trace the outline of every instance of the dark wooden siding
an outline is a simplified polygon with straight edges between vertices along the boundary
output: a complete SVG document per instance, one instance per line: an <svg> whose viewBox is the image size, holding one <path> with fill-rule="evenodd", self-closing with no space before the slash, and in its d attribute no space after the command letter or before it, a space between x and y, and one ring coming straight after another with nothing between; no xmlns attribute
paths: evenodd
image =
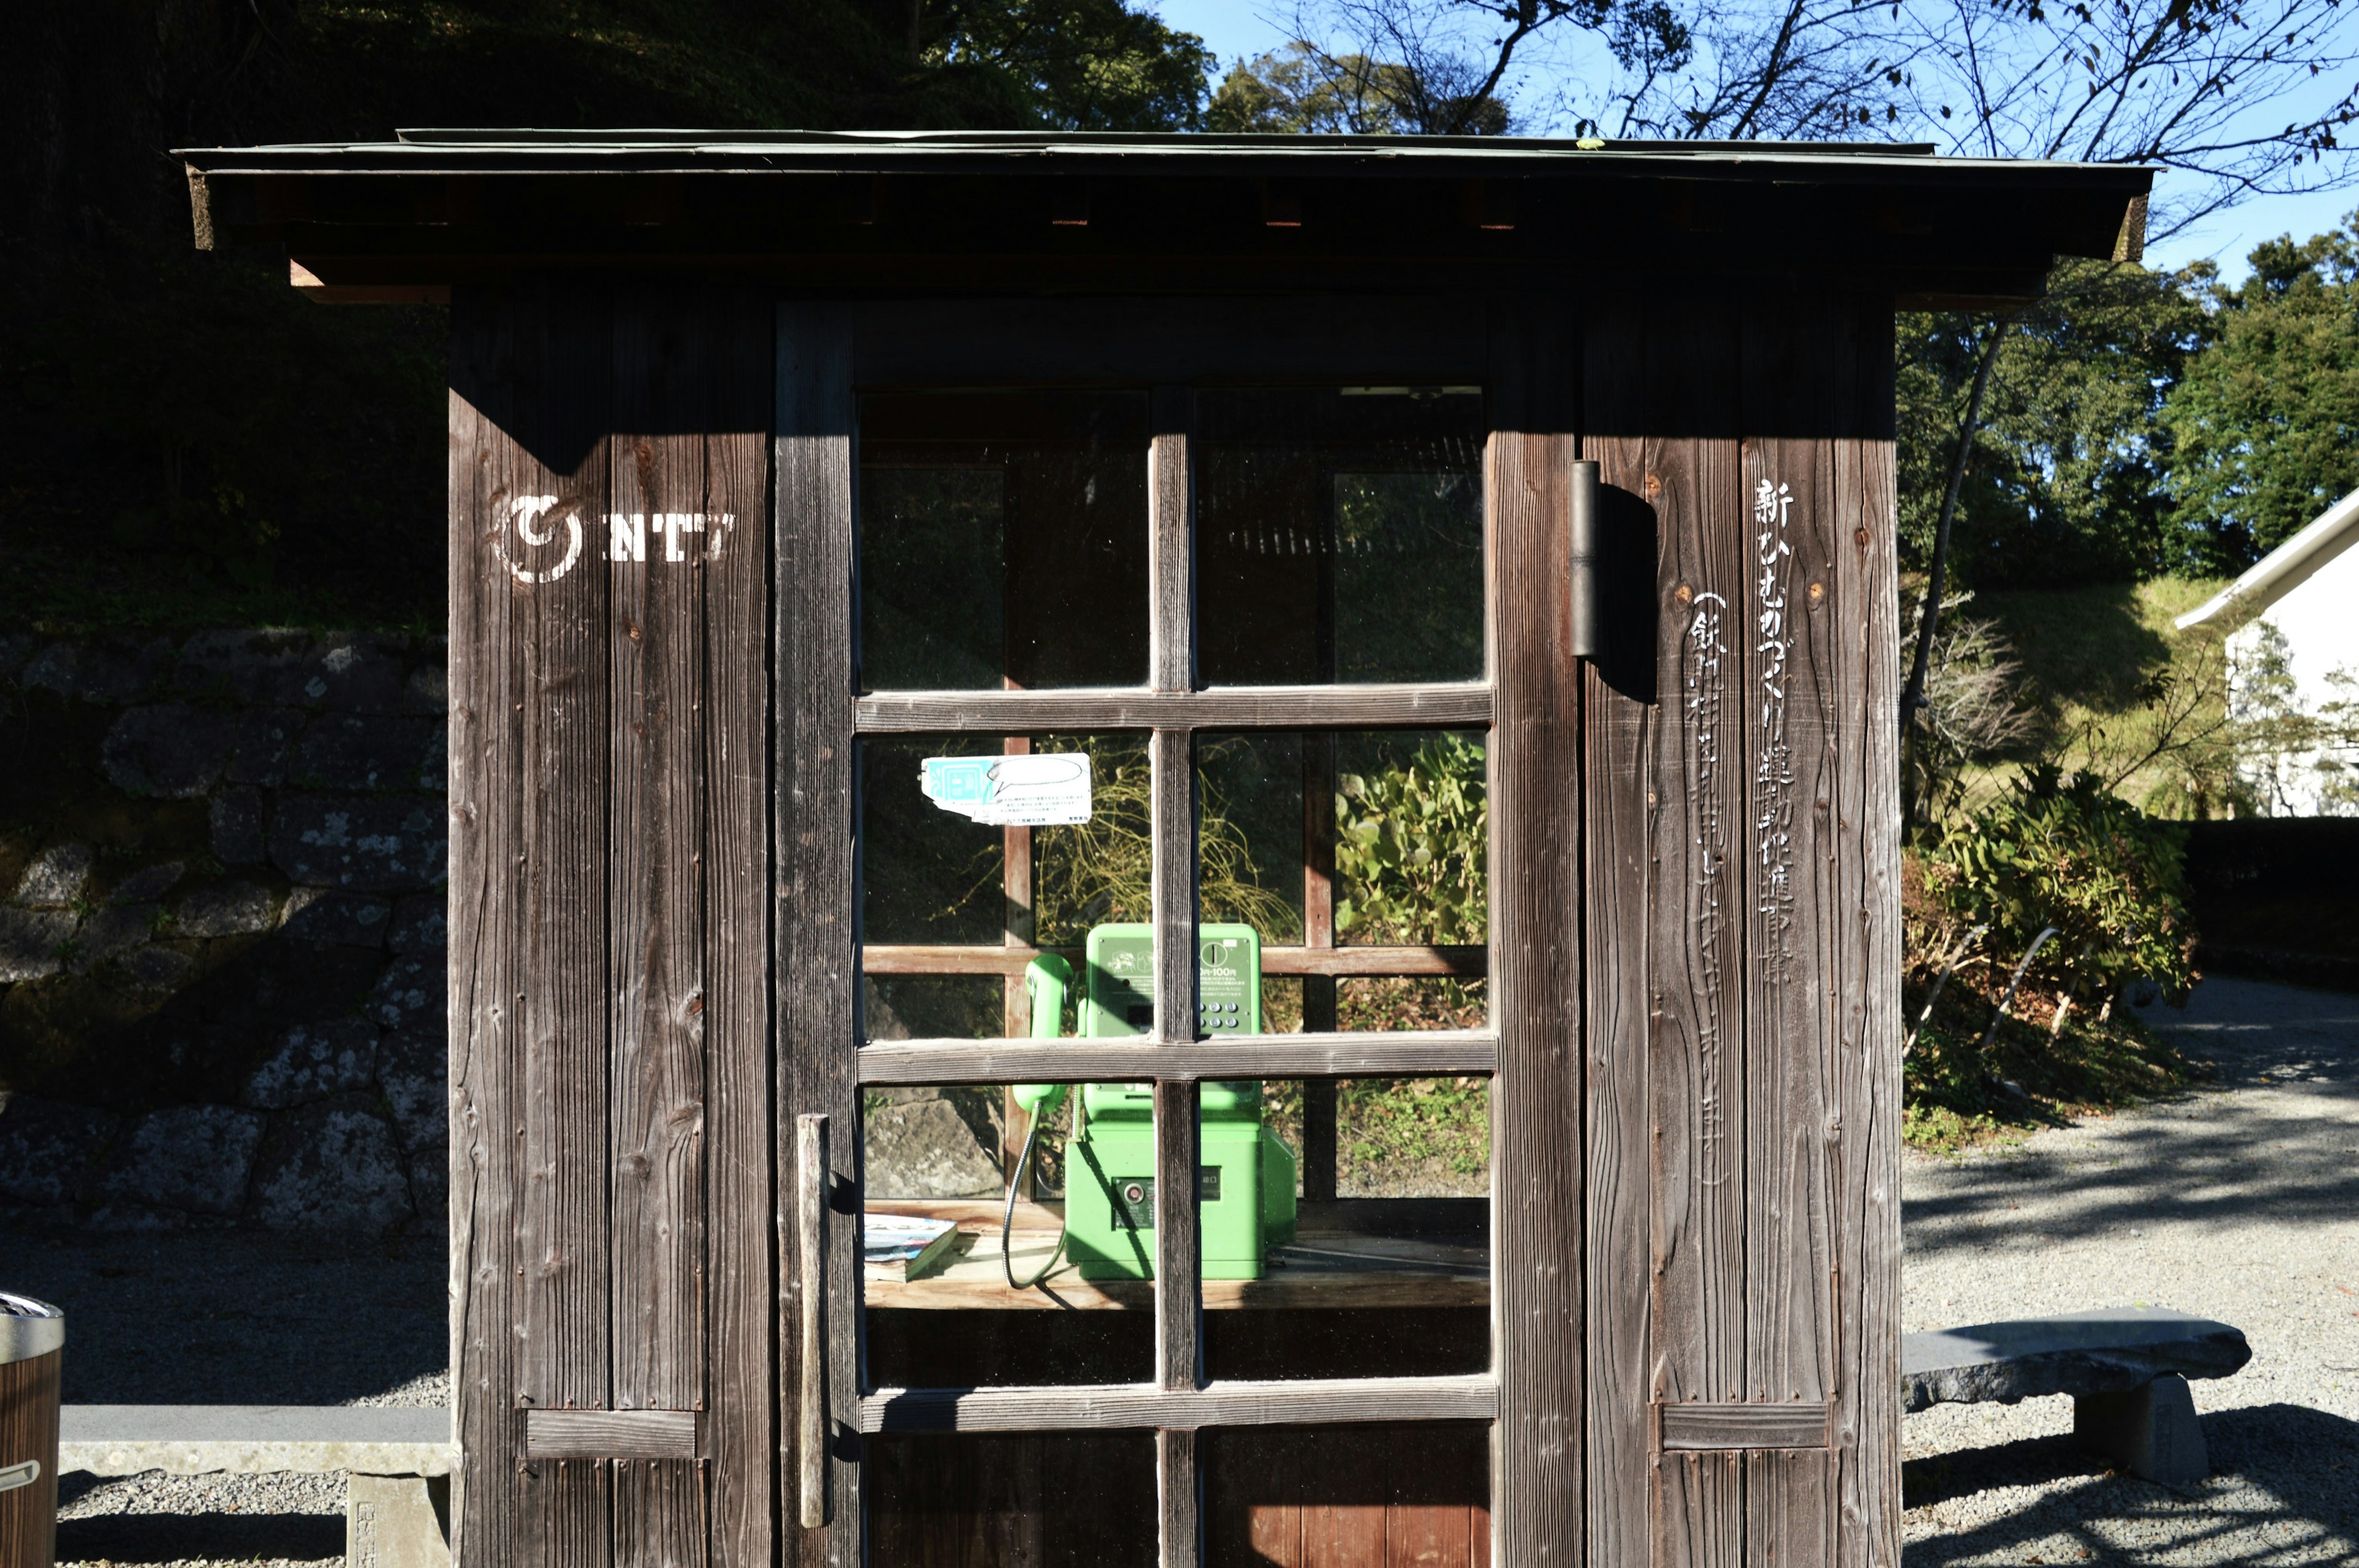
<svg viewBox="0 0 2359 1568"><path fill-rule="evenodd" d="M1609 642L1587 688L1589 1551L1595 1564L1897 1562L1898 1454L1891 1411L1897 1283L1897 823L1890 302L1878 298L1767 294L1601 297L1585 309L1582 353L1583 454L1602 462L1609 553ZM1771 1430L1825 1433L1803 1446L1769 1446Z"/></svg>
<svg viewBox="0 0 2359 1568"><path fill-rule="evenodd" d="M766 304L725 288L521 284L462 291L454 302L451 415L453 1333L465 1461L458 1530L469 1563L767 1563L772 1532L769 1001L766 989L766 492L771 319ZM541 1441L527 1451L527 1412L613 1411L612 1444ZM701 519L702 528L648 526L645 559L612 560L609 514Z"/></svg>

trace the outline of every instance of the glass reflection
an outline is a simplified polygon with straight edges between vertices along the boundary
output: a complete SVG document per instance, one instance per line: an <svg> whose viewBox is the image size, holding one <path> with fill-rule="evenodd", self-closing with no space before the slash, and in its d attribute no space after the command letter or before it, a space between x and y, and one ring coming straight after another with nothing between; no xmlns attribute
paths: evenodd
<svg viewBox="0 0 2359 1568"><path fill-rule="evenodd" d="M1200 667L1212 684L1448 681L1478 679L1484 672L1483 399L1476 388L1332 387L1225 389L1201 391L1196 398Z"/></svg>
<svg viewBox="0 0 2359 1568"><path fill-rule="evenodd" d="M864 689L972 689L1138 684L1146 675L1147 400L1138 393L995 391L867 395L860 400L860 657Z"/></svg>

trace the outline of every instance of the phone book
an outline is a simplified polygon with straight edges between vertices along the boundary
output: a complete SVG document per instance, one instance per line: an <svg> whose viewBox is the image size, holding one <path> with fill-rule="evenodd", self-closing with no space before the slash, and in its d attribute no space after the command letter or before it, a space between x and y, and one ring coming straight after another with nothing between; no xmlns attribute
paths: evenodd
<svg viewBox="0 0 2359 1568"><path fill-rule="evenodd" d="M952 1221L919 1217L870 1213L864 1216L863 1245L864 1271L873 1277L887 1280L908 1280L922 1277L958 1251L958 1228Z"/></svg>

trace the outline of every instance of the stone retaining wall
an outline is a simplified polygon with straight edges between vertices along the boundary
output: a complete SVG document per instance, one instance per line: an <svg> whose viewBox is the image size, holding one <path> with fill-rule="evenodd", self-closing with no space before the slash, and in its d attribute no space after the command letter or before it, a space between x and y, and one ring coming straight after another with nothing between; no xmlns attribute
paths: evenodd
<svg viewBox="0 0 2359 1568"><path fill-rule="evenodd" d="M138 1229L232 1225L376 1232L440 1220L446 1185L444 654L435 637L223 631L134 643L0 636L0 1218Z"/></svg>

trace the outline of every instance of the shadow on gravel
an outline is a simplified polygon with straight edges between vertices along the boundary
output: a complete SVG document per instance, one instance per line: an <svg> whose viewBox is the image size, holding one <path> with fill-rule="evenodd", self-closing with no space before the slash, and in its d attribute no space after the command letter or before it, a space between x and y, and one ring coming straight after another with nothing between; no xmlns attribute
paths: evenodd
<svg viewBox="0 0 2359 1568"><path fill-rule="evenodd" d="M2112 1125L2104 1155L2029 1147L1958 1163L1941 1172L1937 1191L1903 1202L1910 1251L1928 1255L1984 1241L1967 1229L1927 1229L1925 1222L2007 1213L2033 1193L2040 1207L2037 1236L2049 1241L2091 1238L2135 1225L2161 1223L2312 1225L2342 1221L2359 1209L2359 1170L2332 1133L2359 1110L2359 998L2224 979L2204 982L2185 1011L2159 1006L2142 1015L2172 1045L2212 1064L2217 1076L2203 1087L2149 1104ZM2260 1103L2233 1091L2264 1087L2298 1090L2298 1098Z"/></svg>
<svg viewBox="0 0 2359 1568"><path fill-rule="evenodd" d="M442 1369L448 1365L447 1261L439 1233L361 1244L228 1230L159 1236L0 1232L1 1287L57 1303L68 1315L63 1397L68 1403L341 1404L383 1395Z"/></svg>
<svg viewBox="0 0 2359 1568"><path fill-rule="evenodd" d="M1938 1568L1984 1563L2171 1562L2328 1563L2359 1562L2359 1423L2305 1407L2274 1404L2205 1414L2203 1423L2214 1475L2195 1487L2168 1487L2124 1475L2067 1434L2025 1440L1906 1462L1903 1466L1904 1507L1914 1510L1990 1491L2021 1489L2033 1494L2024 1507L1973 1528L1909 1541L1904 1555L1908 1568Z"/></svg>
<svg viewBox="0 0 2359 1568"><path fill-rule="evenodd" d="M101 1562L122 1565L178 1563L193 1557L233 1563L280 1560L342 1562L345 1552L345 1520L338 1515L281 1514L225 1515L127 1514L60 1521L58 1527L58 1556L60 1563Z"/></svg>

